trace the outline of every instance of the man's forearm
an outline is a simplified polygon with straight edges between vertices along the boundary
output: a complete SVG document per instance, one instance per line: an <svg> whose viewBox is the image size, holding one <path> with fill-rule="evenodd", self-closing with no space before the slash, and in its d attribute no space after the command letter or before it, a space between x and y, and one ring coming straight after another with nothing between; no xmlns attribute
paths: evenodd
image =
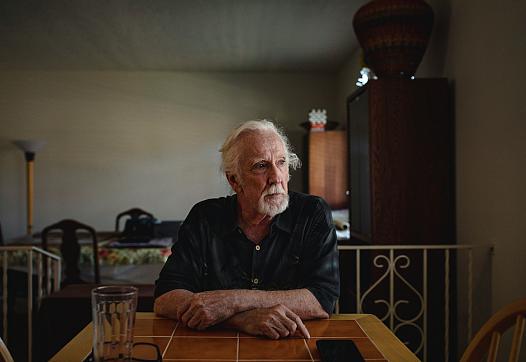
<svg viewBox="0 0 526 362"><path fill-rule="evenodd" d="M279 291L247 290L237 290L217 291L220 292L227 292L236 313L240 313L251 309L260 308L269 308L281 304L286 306L303 320L322 318L328 318L329 316L324 310L318 301L310 291L306 289L287 290Z"/></svg>
<svg viewBox="0 0 526 362"><path fill-rule="evenodd" d="M162 295L155 299L154 306L154 312L158 315L173 319L178 319L177 313L187 302L195 293L182 289L177 289L166 293Z"/></svg>
<svg viewBox="0 0 526 362"><path fill-rule="evenodd" d="M306 289L279 291L246 290L242 289L234 290L219 290L196 293L181 289L176 289L159 296L155 301L154 310L157 315L179 320L190 328L203 329L227 320L238 314L248 311L283 306L301 320L321 318L327 318L328 316L312 293ZM236 319L230 321L235 324Z"/></svg>
<svg viewBox="0 0 526 362"><path fill-rule="evenodd" d="M224 304L229 305L230 312L232 315L256 308L268 308L281 304L287 307L304 320L320 318L327 318L328 316L312 293L306 289L302 289L278 291L247 290L242 289L234 290L220 290L204 292L209 298L213 299L220 298ZM169 318L178 319L177 313L181 311L179 309L187 305L188 300L194 297L198 297L200 293L193 293L189 291L181 289L176 289L162 295L155 300L154 309L155 313Z"/></svg>

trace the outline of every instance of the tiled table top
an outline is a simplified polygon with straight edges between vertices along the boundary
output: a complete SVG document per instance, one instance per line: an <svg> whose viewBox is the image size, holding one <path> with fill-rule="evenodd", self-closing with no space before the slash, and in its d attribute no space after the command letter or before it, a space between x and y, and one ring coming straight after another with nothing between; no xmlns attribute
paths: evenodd
<svg viewBox="0 0 526 362"><path fill-rule="evenodd" d="M152 313L138 313L134 333L134 342L147 342L157 344L163 354L163 361L294 361L317 361L321 360L315 344L318 339L352 339L366 361L417 361L417 358L373 315L346 315L334 316L329 320L306 321L305 324L311 335L311 339L291 338L277 340L255 337L231 330L213 328L205 331L197 331L189 329L172 320L159 318ZM91 323L50 361L60 361L81 360L89 353L91 345Z"/></svg>

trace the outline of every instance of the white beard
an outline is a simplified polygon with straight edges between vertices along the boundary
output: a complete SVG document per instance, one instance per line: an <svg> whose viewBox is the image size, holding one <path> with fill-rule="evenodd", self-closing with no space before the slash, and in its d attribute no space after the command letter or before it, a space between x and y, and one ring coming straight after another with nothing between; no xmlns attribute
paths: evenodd
<svg viewBox="0 0 526 362"><path fill-rule="evenodd" d="M268 189L264 191L258 202L258 212L265 215L272 217L281 213L287 209L289 201L289 197L281 185L277 184L272 184ZM268 200L265 197L269 195L276 195Z"/></svg>

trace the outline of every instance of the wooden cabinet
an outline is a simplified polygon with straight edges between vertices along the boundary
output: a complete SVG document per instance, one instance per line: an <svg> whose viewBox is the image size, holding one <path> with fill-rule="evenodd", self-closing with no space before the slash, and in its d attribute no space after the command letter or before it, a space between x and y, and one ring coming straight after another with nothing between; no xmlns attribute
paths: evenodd
<svg viewBox="0 0 526 362"><path fill-rule="evenodd" d="M371 81L348 98L349 159L350 221L352 231L366 241L374 243L452 243L454 236L454 138L452 118L450 114L448 84L446 79L383 79Z"/></svg>
<svg viewBox="0 0 526 362"><path fill-rule="evenodd" d="M348 207L348 198L347 194L348 180L347 133L343 130L335 130L331 131L310 132L308 136L308 193L323 197L331 207L333 209L343 209Z"/></svg>

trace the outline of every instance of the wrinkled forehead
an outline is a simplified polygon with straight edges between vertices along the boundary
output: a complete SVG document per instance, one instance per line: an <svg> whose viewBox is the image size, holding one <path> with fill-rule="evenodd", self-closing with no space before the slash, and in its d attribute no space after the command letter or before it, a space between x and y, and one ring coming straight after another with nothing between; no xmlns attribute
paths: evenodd
<svg viewBox="0 0 526 362"><path fill-rule="evenodd" d="M239 139L240 145L239 152L240 150L241 160L264 159L281 157L285 157L286 155L285 145L279 135L272 131L249 131L251 132L246 132L240 135Z"/></svg>

